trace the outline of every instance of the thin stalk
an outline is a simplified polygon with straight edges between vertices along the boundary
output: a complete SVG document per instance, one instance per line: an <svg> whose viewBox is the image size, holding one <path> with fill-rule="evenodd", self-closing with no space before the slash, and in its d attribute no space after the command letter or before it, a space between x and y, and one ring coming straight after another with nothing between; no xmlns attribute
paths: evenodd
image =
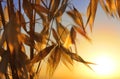
<svg viewBox="0 0 120 79"><path fill-rule="evenodd" d="M21 13L21 0L18 1L19 7L19 13ZM21 15L19 14L20 25L21 27Z"/></svg>
<svg viewBox="0 0 120 79"><path fill-rule="evenodd" d="M0 13L3 26L4 30L7 30L6 29L6 27L4 15L2 5L0 0ZM7 48L8 52L10 51L9 48L7 38L6 34L5 37L5 39L7 44ZM7 76L9 75L5 74L6 79L9 77ZM4 31L4 32L5 32L6 31ZM6 71L6 73L7 73L7 72Z"/></svg>
<svg viewBox="0 0 120 79"><path fill-rule="evenodd" d="M52 21L52 22L49 33L48 39L51 39L50 38L52 30L53 23L54 21L54 17ZM38 72L40 65L41 61L40 61L37 68L36 72ZM48 40L46 44L46 48L48 44L49 46L49 40Z"/></svg>
<svg viewBox="0 0 120 79"><path fill-rule="evenodd" d="M33 37L35 28L35 23L34 19L35 21L34 15L35 17L34 10L32 8L32 17L30 17L30 38L33 45L34 47L34 41ZM32 46L30 46L30 59L32 60L34 56L34 50ZM30 0L30 3L34 3L35 1L34 0ZM33 79L33 75L30 75L30 79Z"/></svg>

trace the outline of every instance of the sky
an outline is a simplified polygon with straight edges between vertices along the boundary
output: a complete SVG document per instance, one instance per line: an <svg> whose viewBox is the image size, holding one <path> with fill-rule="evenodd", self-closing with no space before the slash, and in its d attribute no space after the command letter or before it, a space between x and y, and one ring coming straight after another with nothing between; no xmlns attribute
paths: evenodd
<svg viewBox="0 0 120 79"><path fill-rule="evenodd" d="M94 62L98 65L90 65L93 69L95 71L93 71L88 68L83 64L78 62L74 62L73 68L72 66L70 71L68 68L67 68L61 63L60 63L53 76L53 79L120 79L120 74L119 76L120 70L120 61L119 63L120 57L120 19L114 18L111 17L106 15L104 11L102 10L100 6L98 6L98 8L94 24L93 30L91 33L88 28L88 33L92 40L92 43L88 42L88 41L79 35L78 35L76 40L77 42L77 46L79 54L82 57L86 60L89 61ZM85 17L86 13L85 15L86 8L89 2L88 1L90 0L73 0L73 2L76 8L82 13L83 17ZM41 70L40 79L45 79L46 74L42 72L46 71L44 69L42 66L43 70ZM68 17L67 19L65 14L65 16L65 20L63 23L69 22L69 21Z"/></svg>
<svg viewBox="0 0 120 79"><path fill-rule="evenodd" d="M99 5L97 12L93 29L93 32L89 32L89 36L91 37L92 41L92 43L90 43L82 37L79 35L78 34L77 40L77 44L79 55L85 59L85 60L97 63L98 64L97 66L94 65L95 66L91 65L94 71L91 70L81 63L75 62L73 68L70 69L72 70L67 69L63 64L60 64L60 65L57 69L53 77L53 79L120 79L120 74L119 76L120 70L120 61L119 63L120 57L120 20L116 18L112 18L112 17L106 15L104 11L102 10L100 6ZM79 9L79 11L84 12L86 10L85 6L87 6L88 2L88 0L74 0L75 7ZM102 66L98 67L102 62Z"/></svg>

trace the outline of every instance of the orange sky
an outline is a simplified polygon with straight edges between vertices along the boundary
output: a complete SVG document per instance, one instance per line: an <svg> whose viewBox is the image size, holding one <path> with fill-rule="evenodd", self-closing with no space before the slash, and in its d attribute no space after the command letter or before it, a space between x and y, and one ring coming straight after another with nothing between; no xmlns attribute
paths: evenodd
<svg viewBox="0 0 120 79"><path fill-rule="evenodd" d="M71 70L67 69L61 62L59 65L59 66L55 72L53 79L120 79L120 74L119 76L120 70L120 23L118 19L107 16L99 6L98 9L92 33L90 32L89 31L89 35L92 39L92 43L90 43L79 35L78 36L77 41L77 45L79 53L79 55L85 59L86 60L97 63L96 60L99 58L106 57L107 60L111 60L109 61L114 64L112 72L110 74L104 75L96 73L96 71L94 72L81 63L75 62L73 67L71 67ZM77 0L75 0L76 7L77 7L81 10L79 11L84 11L85 7L82 6L86 5L87 0L83 1L83 3L81 3ZM46 74L42 72L46 71L44 69L44 67L41 73L41 79L43 78L44 79L46 75ZM68 22L70 21L66 19L63 23ZM94 66L91 66L93 69L94 70ZM109 64L107 63L106 63L104 64ZM107 68L106 65L105 67ZM80 8L81 7L83 8ZM102 68L101 69L102 71ZM103 70L104 72L104 69Z"/></svg>
<svg viewBox="0 0 120 79"><path fill-rule="evenodd" d="M114 19L108 16L102 11L100 7L99 6L97 13L94 26L93 28L93 32L91 34L91 32L89 33L91 38L92 38L92 44L88 42L83 38L82 38L78 35L77 41L78 45L77 45L78 47L79 55L83 57L85 59L91 61L96 62L97 58L102 56L111 61L111 63L113 63L115 68L113 70L111 74L105 75L101 75L97 73L92 71L84 65L80 63L75 62L75 63L71 71L70 71L63 65L59 67L58 68L53 78L54 79L86 79L120 79L120 74L119 76L120 70L120 38L120 23L118 19L114 18Z"/></svg>

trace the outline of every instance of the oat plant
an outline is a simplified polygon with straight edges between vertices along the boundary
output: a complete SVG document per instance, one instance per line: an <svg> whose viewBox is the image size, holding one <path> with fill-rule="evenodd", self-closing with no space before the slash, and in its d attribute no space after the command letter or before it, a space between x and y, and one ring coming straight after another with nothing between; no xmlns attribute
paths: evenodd
<svg viewBox="0 0 120 79"><path fill-rule="evenodd" d="M35 79L35 75L39 74L40 70L41 64L46 58L47 69L49 77L51 78L60 62L62 62L65 66L69 68L69 65L73 65L73 61L77 61L84 64L91 69L92 68L88 65L91 64L95 64L93 63L85 60L80 56L78 55L76 43L76 38L77 34L79 34L89 41L91 41L90 37L88 36L87 31L86 29L90 27L91 32L94 21L97 9L98 3L102 6L103 10L109 15L113 17L116 16L120 17L120 0L89 0L89 3L87 9L86 7L87 21L83 21L83 17L81 13L72 3L73 0L0 0L0 79ZM63 15L65 14L75 23L68 25L63 24L64 19ZM33 69L35 65L36 69ZM37 27L37 32L36 30ZM74 48L71 47L73 46Z"/></svg>

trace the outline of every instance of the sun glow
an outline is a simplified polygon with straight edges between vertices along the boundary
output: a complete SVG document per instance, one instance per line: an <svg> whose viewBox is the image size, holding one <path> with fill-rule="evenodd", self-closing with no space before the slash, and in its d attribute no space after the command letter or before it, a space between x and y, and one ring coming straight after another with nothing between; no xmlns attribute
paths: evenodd
<svg viewBox="0 0 120 79"><path fill-rule="evenodd" d="M95 61L97 65L95 66L93 67L95 68L93 68L96 73L100 75L108 75L113 74L113 73L115 70L115 63L112 59L112 58L105 56L106 57L102 56L97 58L96 59Z"/></svg>

